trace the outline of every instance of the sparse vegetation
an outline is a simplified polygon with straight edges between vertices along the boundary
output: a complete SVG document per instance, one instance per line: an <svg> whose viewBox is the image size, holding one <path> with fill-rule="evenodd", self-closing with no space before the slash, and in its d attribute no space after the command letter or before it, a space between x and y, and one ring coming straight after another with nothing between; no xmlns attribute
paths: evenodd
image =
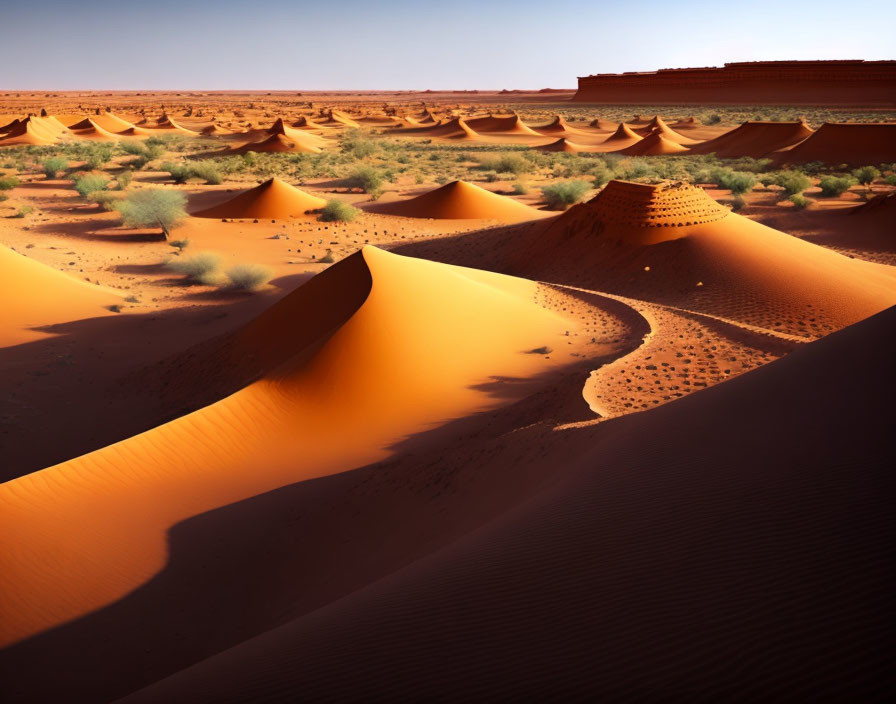
<svg viewBox="0 0 896 704"><path fill-rule="evenodd" d="M96 203L102 208L107 211L111 211L116 209L118 203L124 196L121 192L117 191L99 190L90 194L89 199Z"/></svg>
<svg viewBox="0 0 896 704"><path fill-rule="evenodd" d="M253 264L241 264L233 267L226 272L226 276L233 288L250 291L258 288L267 283L273 276L273 271L266 267Z"/></svg>
<svg viewBox="0 0 896 704"><path fill-rule="evenodd" d="M543 197L549 208L556 209L564 209L575 203L579 202L590 189L590 184L586 181L568 181L549 185L542 188Z"/></svg>
<svg viewBox="0 0 896 704"><path fill-rule="evenodd" d="M819 185L821 189L821 196L826 197L838 197L848 190L850 187L854 186L857 182L854 178L845 176L841 177L831 176L823 176L820 180Z"/></svg>
<svg viewBox="0 0 896 704"><path fill-rule="evenodd" d="M29 205L25 205L20 207L12 217L15 218L23 218L30 214L34 211L33 207Z"/></svg>
<svg viewBox="0 0 896 704"><path fill-rule="evenodd" d="M0 176L0 191L12 190L14 188L20 185L20 180L16 176L11 175L7 176Z"/></svg>
<svg viewBox="0 0 896 704"><path fill-rule="evenodd" d="M129 169L123 169L115 175L116 185L118 190L125 190L130 184L132 180L133 172Z"/></svg>
<svg viewBox="0 0 896 704"><path fill-rule="evenodd" d="M205 181L206 184L213 185L217 185L223 183L223 175L213 160L206 160L197 162L191 166L192 175Z"/></svg>
<svg viewBox="0 0 896 704"><path fill-rule="evenodd" d="M52 157L41 162L41 170L45 175L47 179L55 179L60 171L66 170L68 167L68 160L61 157Z"/></svg>
<svg viewBox="0 0 896 704"><path fill-rule="evenodd" d="M811 179L805 174L800 171L794 170L779 171L775 178L774 183L784 189L784 197L789 197L800 194L812 185Z"/></svg>
<svg viewBox="0 0 896 704"><path fill-rule="evenodd" d="M351 188L357 188L370 195L375 197L382 193L382 185L386 182L385 175L379 170L370 166L361 166L354 171L347 179L347 185Z"/></svg>
<svg viewBox="0 0 896 704"><path fill-rule="evenodd" d="M804 196L800 194L794 194L789 197L790 201L796 209L802 210L810 206L812 201Z"/></svg>
<svg viewBox="0 0 896 704"><path fill-rule="evenodd" d="M525 195L529 193L529 189L527 185L521 182L513 183L512 191L514 195Z"/></svg>
<svg viewBox="0 0 896 704"><path fill-rule="evenodd" d="M161 228L166 240L170 238L170 230L176 227L186 216L185 208L186 198L184 194L173 190L151 189L135 191L117 203L116 209L121 213L124 224L129 227L146 227L157 226Z"/></svg>
<svg viewBox="0 0 896 704"><path fill-rule="evenodd" d="M201 253L189 258L173 260L166 263L166 268L170 271L183 275L187 284L200 285L215 285L221 281L219 272L221 261L218 255L211 253Z"/></svg>
<svg viewBox="0 0 896 704"><path fill-rule="evenodd" d="M880 170L872 166L865 166L853 170L852 175L857 181L858 183L867 187L881 176Z"/></svg>
<svg viewBox="0 0 896 704"><path fill-rule="evenodd" d="M182 253L190 244L190 239L186 238L184 239L174 240L169 240L168 245L174 248L179 252L177 253Z"/></svg>
<svg viewBox="0 0 896 704"><path fill-rule="evenodd" d="M74 178L74 188L83 198L88 198L97 191L107 190L110 182L103 176L96 174L87 173L78 175Z"/></svg>
<svg viewBox="0 0 896 704"><path fill-rule="evenodd" d="M320 220L327 222L348 222L352 221L360 214L360 210L345 202L337 199L331 199L321 211Z"/></svg>

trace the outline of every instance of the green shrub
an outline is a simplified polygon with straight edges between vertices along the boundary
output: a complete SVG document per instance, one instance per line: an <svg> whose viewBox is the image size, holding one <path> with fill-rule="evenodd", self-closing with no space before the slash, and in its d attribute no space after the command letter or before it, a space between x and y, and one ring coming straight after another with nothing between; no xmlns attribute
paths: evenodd
<svg viewBox="0 0 896 704"><path fill-rule="evenodd" d="M191 241L187 238L183 239L177 240L171 240L168 244L172 247L178 250L179 253L182 253L184 249L188 247Z"/></svg>
<svg viewBox="0 0 896 704"><path fill-rule="evenodd" d="M593 176L593 187L596 189L600 188L607 184L613 177L613 172L602 166L594 169Z"/></svg>
<svg viewBox="0 0 896 704"><path fill-rule="evenodd" d="M321 211L320 220L327 222L348 222L352 221L360 214L360 210L345 202L337 199L331 199Z"/></svg>
<svg viewBox="0 0 896 704"><path fill-rule="evenodd" d="M118 203L124 196L124 194L115 191L101 190L93 192L89 195L89 199L96 203L106 211L111 211L116 209Z"/></svg>
<svg viewBox="0 0 896 704"><path fill-rule="evenodd" d="M217 185L223 183L223 176L215 163L210 160L196 162L192 167L192 175L205 181L206 184L213 185Z"/></svg>
<svg viewBox="0 0 896 704"><path fill-rule="evenodd" d="M16 187L20 185L20 180L15 176L9 175L11 176L0 176L0 191L11 190Z"/></svg>
<svg viewBox="0 0 896 704"><path fill-rule="evenodd" d="M884 178L884 182L888 185L892 186L896 186L896 174L889 174Z"/></svg>
<svg viewBox="0 0 896 704"><path fill-rule="evenodd" d="M382 192L382 187L385 181L384 174L375 168L368 166L362 166L355 170L347 179L347 185L351 188L359 188L364 192L373 195L377 195Z"/></svg>
<svg viewBox="0 0 896 704"><path fill-rule="evenodd" d="M794 194L789 197L790 202L792 202L795 208L801 210L806 208L810 205L812 201L804 196L800 194Z"/></svg>
<svg viewBox="0 0 896 704"><path fill-rule="evenodd" d="M732 211L737 212L741 210L745 207L746 203L744 199L741 195L735 195L731 203L731 207Z"/></svg>
<svg viewBox="0 0 896 704"><path fill-rule="evenodd" d="M590 184L586 181L568 181L550 185L542 188L542 193L545 201L550 209L566 208L575 203L579 202L590 188Z"/></svg>
<svg viewBox="0 0 896 704"><path fill-rule="evenodd" d="M730 190L733 195L739 196L749 191L755 186L757 179L753 173L727 170L720 177L718 184L722 188Z"/></svg>
<svg viewBox="0 0 896 704"><path fill-rule="evenodd" d="M478 160L478 169L488 171L494 171L498 173L510 173L517 175L529 172L532 168L532 163L520 155L513 153L508 153L493 157L485 157Z"/></svg>
<svg viewBox="0 0 896 704"><path fill-rule="evenodd" d="M775 183L784 189L784 196L787 197L800 194L812 185L811 179L802 172L793 170L778 172L775 179Z"/></svg>
<svg viewBox="0 0 896 704"><path fill-rule="evenodd" d="M273 271L266 267L253 264L243 264L234 266L226 272L226 276L232 287L243 290L255 290L269 281L273 276Z"/></svg>
<svg viewBox="0 0 896 704"><path fill-rule="evenodd" d="M11 217L16 218L23 218L27 215L31 214L35 209L29 205L25 205L20 207L16 213Z"/></svg>
<svg viewBox="0 0 896 704"><path fill-rule="evenodd" d="M161 165L161 170L168 173L175 183L180 184L184 183L194 174L191 168L185 164L166 162Z"/></svg>
<svg viewBox="0 0 896 704"><path fill-rule="evenodd" d="M81 196L87 198L97 191L108 190L109 182L105 177L95 174L88 174L77 175L74 180L74 188Z"/></svg>
<svg viewBox="0 0 896 704"><path fill-rule="evenodd" d="M821 195L824 197L837 197L844 193L858 181L850 177L838 177L828 175L821 178L819 184L821 188Z"/></svg>
<svg viewBox="0 0 896 704"><path fill-rule="evenodd" d="M185 208L186 198L184 194L173 190L151 189L133 191L117 203L116 208L122 216L124 224L129 227L144 227L159 226L162 230L165 238L169 240L170 230L177 226L186 216Z"/></svg>
<svg viewBox="0 0 896 704"><path fill-rule="evenodd" d="M179 259L170 261L165 265L168 270L185 276L187 284L214 285L220 281L220 257L212 253L201 253L187 259Z"/></svg>
<svg viewBox="0 0 896 704"><path fill-rule="evenodd" d="M512 189L513 195L525 195L529 193L529 189L527 185L521 182L513 183Z"/></svg>
<svg viewBox="0 0 896 704"><path fill-rule="evenodd" d="M41 168L47 179L55 179L58 173L68 168L68 160L61 157L54 157L47 159L41 163Z"/></svg>
<svg viewBox="0 0 896 704"><path fill-rule="evenodd" d="M133 172L128 169L124 169L118 173L115 178L118 191L119 190L125 190L130 184L132 180Z"/></svg>
<svg viewBox="0 0 896 704"><path fill-rule="evenodd" d="M874 182L874 181L880 177L880 172L877 168L870 166L865 166L852 170L852 176L861 184L867 186Z"/></svg>

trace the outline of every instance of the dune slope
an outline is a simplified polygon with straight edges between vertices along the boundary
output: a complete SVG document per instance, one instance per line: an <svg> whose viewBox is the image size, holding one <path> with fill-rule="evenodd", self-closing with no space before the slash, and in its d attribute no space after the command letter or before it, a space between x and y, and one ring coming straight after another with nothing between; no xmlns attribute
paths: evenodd
<svg viewBox="0 0 896 704"><path fill-rule="evenodd" d="M408 217L446 219L494 219L503 222L512 223L535 219L542 215L538 211L509 197L499 195L477 186L463 181L455 181L411 199L381 204L371 207L372 211Z"/></svg>
<svg viewBox="0 0 896 704"><path fill-rule="evenodd" d="M276 178L271 178L258 186L248 190L214 207L193 213L193 217L214 218L271 218L276 219L297 217L326 205L326 200L307 193Z"/></svg>

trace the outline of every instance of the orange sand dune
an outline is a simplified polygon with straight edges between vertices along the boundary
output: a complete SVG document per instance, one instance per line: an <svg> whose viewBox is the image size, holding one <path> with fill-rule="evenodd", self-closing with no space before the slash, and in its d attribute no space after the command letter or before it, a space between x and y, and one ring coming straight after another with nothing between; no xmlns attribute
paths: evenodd
<svg viewBox="0 0 896 704"><path fill-rule="evenodd" d="M538 218L542 213L511 198L493 193L478 186L462 181L455 181L416 197L405 200L379 204L369 207L373 212L418 218L451 219L491 219L509 223L515 223Z"/></svg>
<svg viewBox="0 0 896 704"><path fill-rule="evenodd" d="M826 123L803 141L777 155L779 161L786 163L801 163L819 161L831 164L846 164L857 166L884 163L896 161L896 123L868 124L834 123Z"/></svg>
<svg viewBox="0 0 896 704"><path fill-rule="evenodd" d="M522 122L518 115L513 114L506 116L491 116L465 119L467 126L476 132L483 133L491 133L522 134L540 136L538 132L527 126Z"/></svg>
<svg viewBox="0 0 896 704"><path fill-rule="evenodd" d="M271 178L263 183L236 196L219 205L191 214L195 217L212 218L262 218L281 219L301 216L310 211L322 208L326 203L325 199L313 196L276 178Z"/></svg>
<svg viewBox="0 0 896 704"><path fill-rule="evenodd" d="M677 182L653 185L612 181L592 201L574 207L553 221L538 224L530 234L516 239L514 258L519 264L511 270L532 278L581 284L624 295L675 305L805 337L816 337L862 319L896 303L896 275L891 268L849 258L778 231L731 212L711 199L702 189Z"/></svg>
<svg viewBox="0 0 896 704"><path fill-rule="evenodd" d="M198 135L199 133L184 127L167 115L164 115L157 120L155 125L141 122L137 124L147 129L162 131L169 131L194 136Z"/></svg>
<svg viewBox="0 0 896 704"><path fill-rule="evenodd" d="M570 126L561 115L556 115L550 124L542 126L535 126L533 129L540 134L588 134L583 130Z"/></svg>
<svg viewBox="0 0 896 704"><path fill-rule="evenodd" d="M108 131L102 127L90 117L70 126L71 132L80 139L86 139L96 141L118 141L118 135ZM124 128L128 130L134 128Z"/></svg>
<svg viewBox="0 0 896 704"><path fill-rule="evenodd" d="M46 145L56 143L60 137L70 134L69 130L55 118L48 117L44 118L31 116L23 119L14 121L5 127L5 137L0 140L1 145Z"/></svg>
<svg viewBox="0 0 896 704"><path fill-rule="evenodd" d="M620 150L616 153L627 155L649 156L673 154L687 152L687 148L676 142L669 139L663 134L661 130L657 129L639 141L625 148Z"/></svg>
<svg viewBox="0 0 896 704"><path fill-rule="evenodd" d="M639 141L643 138L634 132L630 127L624 123L620 123L615 132L606 139L602 144L617 144L622 147L624 142L630 144Z"/></svg>
<svg viewBox="0 0 896 704"><path fill-rule="evenodd" d="M616 131L619 125L617 123L600 118L596 118L589 123L589 126L600 131Z"/></svg>
<svg viewBox="0 0 896 704"><path fill-rule="evenodd" d="M677 133L666 124L659 116L655 116L647 125L634 131L640 135L646 137L652 133L657 132L666 140L680 144L684 144L688 145L697 143L697 141L684 136Z"/></svg>
<svg viewBox="0 0 896 704"><path fill-rule="evenodd" d="M282 118L278 118L271 127L263 132L273 135L282 135L288 139L298 144L309 147L322 147L327 143L325 139L305 130L291 128L286 125Z"/></svg>
<svg viewBox="0 0 896 704"><path fill-rule="evenodd" d="M893 613L891 561L893 544L892 407L896 373L891 354L896 342L896 310L891 309L733 380L666 405L587 428L553 432L516 462L519 472L544 463L557 468L557 480L533 498L458 541L313 612L212 657L121 700L122 704L326 701L666 701L860 701L885 700L893 685L893 637L886 625ZM484 473L507 457L485 453L475 468Z"/></svg>
<svg viewBox="0 0 896 704"><path fill-rule="evenodd" d="M590 146L571 142L564 138L560 139L545 145L534 147L537 151L554 152L559 152L576 153L594 151Z"/></svg>
<svg viewBox="0 0 896 704"><path fill-rule="evenodd" d="M120 303L121 297L110 290L75 279L0 245L0 298L3 302L0 318L0 348L42 338L47 334L35 328L109 314L108 306Z"/></svg>
<svg viewBox="0 0 896 704"><path fill-rule="evenodd" d="M92 121L106 131L113 133L119 133L134 127L133 123L111 112L102 112L101 114L89 116Z"/></svg>
<svg viewBox="0 0 896 704"><path fill-rule="evenodd" d="M193 515L288 484L362 465L386 456L389 444L458 416L465 416L497 404L481 386L494 377L521 378L549 370L557 363L525 351L564 343L565 333L577 324L533 304L536 283L404 257L367 247L326 272L332 286L316 287L308 294L300 288L262 316L268 321L282 319L286 327L253 342L257 350L282 347L288 340L295 344L287 363L257 382L215 404L120 443L0 485L0 530L6 538L0 548L0 578L4 595L0 610L1 639L6 644L109 604L151 578L166 563L165 534L172 525ZM303 320L357 290L350 316L322 334L312 325L303 340Z"/></svg>
<svg viewBox="0 0 896 704"><path fill-rule="evenodd" d="M813 134L813 130L803 121L791 122L771 122L749 121L736 128L720 136L692 147L691 152L697 154L707 154L714 153L721 158L753 157L761 158L781 149L797 144Z"/></svg>
<svg viewBox="0 0 896 704"><path fill-rule="evenodd" d="M320 124L337 124L355 128L360 127L360 124L346 114L337 110L331 110L326 119L321 121Z"/></svg>
<svg viewBox="0 0 896 704"><path fill-rule="evenodd" d="M322 129L324 126L306 116L301 116L296 121L291 124L291 127L299 129Z"/></svg>
<svg viewBox="0 0 896 704"><path fill-rule="evenodd" d="M214 123L202 128L199 132L203 135L208 135L212 136L221 135L233 135L236 131L223 127L216 123Z"/></svg>
<svg viewBox="0 0 896 704"><path fill-rule="evenodd" d="M285 152L318 153L321 151L320 147L310 144L305 140L298 141L280 134L273 134L265 139L255 142L249 142L237 147L228 150L224 153L231 154L242 154L250 151L259 152Z"/></svg>

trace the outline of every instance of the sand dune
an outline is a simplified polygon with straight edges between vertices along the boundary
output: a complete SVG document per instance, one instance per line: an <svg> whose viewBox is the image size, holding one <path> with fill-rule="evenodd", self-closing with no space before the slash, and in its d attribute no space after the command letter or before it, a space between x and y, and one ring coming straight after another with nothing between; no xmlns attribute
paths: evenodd
<svg viewBox="0 0 896 704"><path fill-rule="evenodd" d="M561 477L541 494L456 543L315 612L219 654L122 700L128 704L326 700L626 700L737 700L876 700L892 687L892 638L885 625L894 610L888 564L893 544L891 448L896 310L891 309L746 375L666 406L582 430L554 433L553 443L520 464L556 462L560 446L579 448L578 460L563 454ZM503 457L480 459L480 472Z"/></svg>
<svg viewBox="0 0 896 704"><path fill-rule="evenodd" d="M102 127L90 117L85 119L68 127L74 135L81 139L85 139L95 141L118 141L118 136ZM124 128L128 130L134 128Z"/></svg>
<svg viewBox="0 0 896 704"><path fill-rule="evenodd" d="M603 144L622 146L640 141L642 137L636 133L624 123L620 123L615 132L604 140Z"/></svg>
<svg viewBox="0 0 896 704"><path fill-rule="evenodd" d="M601 118L596 118L589 123L589 126L596 129L600 131L616 131L619 125L617 123Z"/></svg>
<svg viewBox="0 0 896 704"><path fill-rule="evenodd" d="M524 124L517 114L503 116L491 116L476 118L470 118L466 120L467 126L476 132L485 133L521 134L539 136L539 133Z"/></svg>
<svg viewBox="0 0 896 704"><path fill-rule="evenodd" d="M114 445L0 486L0 521L5 540L0 548L0 573L4 594L0 624L3 642L10 643L108 604L151 578L166 563L165 534L172 525L193 515L291 483L337 472L385 457L391 443L459 416L466 416L499 403L482 387L494 378L525 378L562 364L525 351L562 343L574 323L534 304L535 283L403 257L367 247L325 272L322 284L289 295L258 320L236 354L282 355L289 360L257 382L211 406ZM335 306L348 316L324 328L301 323L320 319L319 310ZM284 324L263 336L272 321Z"/></svg>
<svg viewBox="0 0 896 704"><path fill-rule="evenodd" d="M564 138L560 139L545 145L534 147L536 150L548 152L559 152L576 153L594 151L590 146L572 142Z"/></svg>
<svg viewBox="0 0 896 704"><path fill-rule="evenodd" d="M48 334L37 328L75 320L109 314L109 306L121 303L121 297L110 290L75 279L0 245L0 298L3 302L3 312L0 318L0 348L44 337Z"/></svg>
<svg viewBox="0 0 896 704"><path fill-rule="evenodd" d="M147 122L146 124L138 123L142 128L160 131L167 131L186 135L195 136L200 133L184 127L174 120L166 114L160 117L154 125Z"/></svg>
<svg viewBox="0 0 896 704"><path fill-rule="evenodd" d="M686 152L689 150L680 144L666 137L660 129L656 129L635 143L617 152L621 154L643 156L666 155Z"/></svg>
<svg viewBox="0 0 896 704"><path fill-rule="evenodd" d="M777 155L779 161L786 163L803 163L817 161L833 164L845 164L856 166L885 163L896 161L896 123L869 124L826 123L803 141Z"/></svg>
<svg viewBox="0 0 896 704"><path fill-rule="evenodd" d="M760 158L803 141L814 132L804 121L790 122L771 122L749 121L736 128L714 139L702 143L691 148L693 154L707 154L714 153L721 158L730 158L747 157Z"/></svg>
<svg viewBox="0 0 896 704"><path fill-rule="evenodd" d="M679 134L669 127L659 116L655 116L647 125L634 131L641 136L646 137L654 133L658 133L666 140L680 144L688 145L697 143L697 141Z"/></svg>
<svg viewBox="0 0 896 704"><path fill-rule="evenodd" d="M322 150L320 147L310 143L305 139L299 140L295 140L291 137L287 137L281 134L273 134L268 137L259 141L251 141L226 151L227 154L242 154L250 151L259 152L284 152L307 153L318 153Z"/></svg>
<svg viewBox="0 0 896 704"><path fill-rule="evenodd" d="M216 123L214 123L202 128L199 132L203 135L210 136L223 135L233 135L236 131L223 127Z"/></svg>
<svg viewBox="0 0 896 704"><path fill-rule="evenodd" d="M491 219L509 223L515 223L535 219L541 216L540 212L511 198L499 195L464 181L455 181L411 199L373 205L369 209L374 212L418 218L453 219Z"/></svg>
<svg viewBox="0 0 896 704"><path fill-rule="evenodd" d="M561 115L556 115L550 124L541 126L535 126L533 129L540 134L587 134L586 131L570 126L567 122Z"/></svg>
<svg viewBox="0 0 896 704"><path fill-rule="evenodd" d="M44 118L31 116L21 120L16 120L4 127L6 136L0 139L0 145L44 145L55 144L63 136L69 133L66 127L53 118Z"/></svg>
<svg viewBox="0 0 896 704"><path fill-rule="evenodd" d="M310 211L322 208L326 204L326 200L309 194L290 185L277 178L271 178L258 186L242 193L219 205L191 214L195 217L212 218L260 218L283 219L301 216Z"/></svg>
<svg viewBox="0 0 896 704"><path fill-rule="evenodd" d="M325 139L305 130L291 128L286 125L282 118L278 118L265 132L272 135L282 135L297 144L309 147L322 147L327 143Z"/></svg>

